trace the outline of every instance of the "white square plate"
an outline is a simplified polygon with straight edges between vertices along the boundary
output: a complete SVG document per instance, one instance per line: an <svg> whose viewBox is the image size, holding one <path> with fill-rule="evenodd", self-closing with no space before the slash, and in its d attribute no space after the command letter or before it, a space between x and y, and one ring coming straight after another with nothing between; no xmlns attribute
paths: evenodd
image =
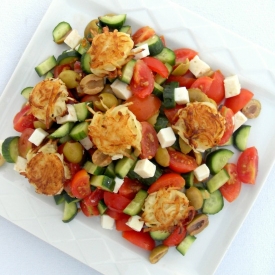
<svg viewBox="0 0 275 275"><path fill-rule="evenodd" d="M33 68L46 58L53 54L57 57L66 47L62 45L56 45L52 40L52 29L61 21L67 21L81 34L89 21L101 15L112 12L127 14L127 23L133 26L133 30L145 25L149 25L166 38L167 46L173 49L184 47L192 48L198 51L201 58L209 64L214 69L221 69L225 75L238 74L243 87L250 89L262 103L262 112L259 118L248 122L252 127L248 146L257 146L260 162L256 185L244 185L239 198L232 204L226 203L223 210L216 215L210 217L210 226L196 237L198 238L184 257L174 249L170 249L167 255L155 265L151 265L148 260L148 253L130 244L121 237L119 232L104 230L100 226L98 217L88 219L80 213L71 223L66 224L62 223L62 209L54 204L53 199L36 194L26 180L13 171L12 165L8 164L0 168L0 215L24 229L75 258L104 274L186 274L190 275L207 274L213 274L260 191L274 162L275 156L268 153L275 149L274 139L275 135L275 128L265 126L272 125L275 115L275 95L272 87L274 86L275 56L182 7L165 0L140 1L136 2L123 0L105 0L103 5L94 0L81 0L77 1L60 0L53 1L23 55L14 73L0 99L0 140L13 135L19 135L12 129L12 119L24 101L19 92L25 87L34 85L40 80Z"/></svg>

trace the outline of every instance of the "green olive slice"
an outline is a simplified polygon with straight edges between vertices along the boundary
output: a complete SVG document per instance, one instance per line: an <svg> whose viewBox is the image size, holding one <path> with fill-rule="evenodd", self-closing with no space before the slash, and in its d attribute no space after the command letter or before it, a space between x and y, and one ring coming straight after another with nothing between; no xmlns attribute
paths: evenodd
<svg viewBox="0 0 275 275"><path fill-rule="evenodd" d="M158 262L168 251L169 247L165 245L161 244L163 245L159 245L154 248L151 252L149 258L150 263L154 264Z"/></svg>
<svg viewBox="0 0 275 275"><path fill-rule="evenodd" d="M259 100L255 99L251 99L243 108L242 111L245 116L250 119L258 117L261 111L261 104Z"/></svg>
<svg viewBox="0 0 275 275"><path fill-rule="evenodd" d="M162 166L164 167L168 167L169 165L170 160L170 156L167 149L166 148L158 147L155 157L156 162Z"/></svg>
<svg viewBox="0 0 275 275"><path fill-rule="evenodd" d="M195 208L195 210L202 208L203 204L203 199L202 195L200 191L197 187L191 186L190 188L186 190L186 195L189 201L189 204Z"/></svg>
<svg viewBox="0 0 275 275"><path fill-rule="evenodd" d="M208 216L205 214L197 214L191 222L187 225L186 230L187 228L187 233L192 236L195 235L196 235L202 231L203 229L207 227L209 223Z"/></svg>

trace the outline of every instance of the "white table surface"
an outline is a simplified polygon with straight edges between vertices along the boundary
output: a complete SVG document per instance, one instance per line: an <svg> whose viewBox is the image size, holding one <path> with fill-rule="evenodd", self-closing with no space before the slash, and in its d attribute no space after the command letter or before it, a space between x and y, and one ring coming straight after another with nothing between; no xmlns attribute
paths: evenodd
<svg viewBox="0 0 275 275"><path fill-rule="evenodd" d="M275 166L272 171L267 181L250 212L214 275L271 275L275 274L275 201L274 197L275 191ZM31 275L42 274L69 274L94 275L99 273L95 271L18 227L1 217L0 218L0 274L26 274ZM226 28L271 51L275 50L275 0L208 0L195 0L189 1L179 0L174 1ZM19 59L52 0L45 0L41 1L31 0L20 1L16 0L2 0L0 11L1 29L0 50L1 69L0 78L0 93L3 91L16 66Z"/></svg>

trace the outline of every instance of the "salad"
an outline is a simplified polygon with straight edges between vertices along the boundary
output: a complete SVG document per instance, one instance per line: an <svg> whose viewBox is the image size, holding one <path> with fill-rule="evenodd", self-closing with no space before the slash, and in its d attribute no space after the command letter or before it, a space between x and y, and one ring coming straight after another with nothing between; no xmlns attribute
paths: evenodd
<svg viewBox="0 0 275 275"><path fill-rule="evenodd" d="M258 155L256 147L246 147L251 127L246 123L260 114L261 105L251 91L241 87L237 75L224 76L220 70L214 71L199 56L195 50L186 48L172 49L165 43L165 38L148 26L135 30L126 24L126 14L108 14L92 20L84 31L84 36L80 34L67 22L60 22L53 30L52 36L55 43L68 45L68 49L57 57L51 56L36 67L35 71L44 79L33 87L24 88L20 94L26 98L26 103L14 118L13 125L19 136L8 137L2 142L1 163L14 163L14 169L24 176L39 194L53 196L56 204L64 204L63 222L71 222L80 211L88 217L99 216L103 229L115 229L122 232L122 237L134 244L149 251L149 261L156 264L173 246L184 256L202 229L206 229L209 223L208 216L222 211L224 200L232 202L238 197L243 183L255 184L258 166ZM237 162L233 163L230 159L235 154L228 145L233 145L238 151Z"/></svg>

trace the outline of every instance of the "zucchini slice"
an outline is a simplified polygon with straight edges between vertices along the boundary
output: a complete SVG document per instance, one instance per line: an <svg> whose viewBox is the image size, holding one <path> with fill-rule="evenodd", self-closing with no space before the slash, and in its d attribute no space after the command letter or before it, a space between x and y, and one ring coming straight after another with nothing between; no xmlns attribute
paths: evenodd
<svg viewBox="0 0 275 275"><path fill-rule="evenodd" d="M15 163L18 157L19 153L18 148L19 136L13 136L5 139L2 145L2 155L7 162L10 163Z"/></svg>
<svg viewBox="0 0 275 275"><path fill-rule="evenodd" d="M56 26L52 32L54 42L58 44L59 44L63 43L66 37L72 29L72 28L69 23L62 21L64 22L61 22Z"/></svg>
<svg viewBox="0 0 275 275"><path fill-rule="evenodd" d="M126 14L121 14L117 15L106 15L98 17L100 25L103 27L107 26L111 29L121 29L121 28L124 24L126 20Z"/></svg>

